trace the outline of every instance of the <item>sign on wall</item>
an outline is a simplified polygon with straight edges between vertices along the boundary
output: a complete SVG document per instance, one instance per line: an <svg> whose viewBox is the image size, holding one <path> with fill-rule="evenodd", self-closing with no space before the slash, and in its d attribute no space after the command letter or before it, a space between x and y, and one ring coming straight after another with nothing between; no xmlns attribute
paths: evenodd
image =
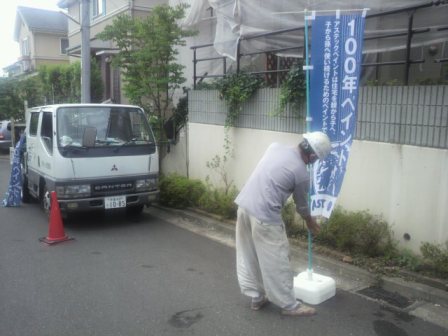
<svg viewBox="0 0 448 336"><path fill-rule="evenodd" d="M328 135L332 143L332 153L324 160L320 160L314 165L310 199L312 216L320 215L329 218L334 208L336 200L341 188L355 130L360 72L361 68L363 34L365 17L360 13L358 14L327 16L316 16L312 23L311 56L312 69L310 73L310 114L311 118L310 131L322 131Z"/></svg>

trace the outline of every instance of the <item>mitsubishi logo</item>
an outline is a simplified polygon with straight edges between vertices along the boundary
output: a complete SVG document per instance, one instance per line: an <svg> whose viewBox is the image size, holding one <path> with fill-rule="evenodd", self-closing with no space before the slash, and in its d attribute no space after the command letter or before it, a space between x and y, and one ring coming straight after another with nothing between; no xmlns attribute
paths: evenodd
<svg viewBox="0 0 448 336"><path fill-rule="evenodd" d="M111 169L111 171L118 171L118 169L115 164L114 164Z"/></svg>

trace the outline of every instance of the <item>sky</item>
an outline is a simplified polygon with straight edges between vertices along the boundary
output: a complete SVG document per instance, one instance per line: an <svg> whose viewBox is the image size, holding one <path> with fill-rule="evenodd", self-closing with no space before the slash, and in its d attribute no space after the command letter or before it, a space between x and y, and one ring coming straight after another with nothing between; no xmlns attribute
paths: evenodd
<svg viewBox="0 0 448 336"><path fill-rule="evenodd" d="M16 15L16 10L17 6L21 6L55 10L60 10L57 6L58 0L3 0L0 12L0 44L1 48L0 55L0 76L3 72L3 68L14 63L19 58L19 44L14 41L14 30Z"/></svg>

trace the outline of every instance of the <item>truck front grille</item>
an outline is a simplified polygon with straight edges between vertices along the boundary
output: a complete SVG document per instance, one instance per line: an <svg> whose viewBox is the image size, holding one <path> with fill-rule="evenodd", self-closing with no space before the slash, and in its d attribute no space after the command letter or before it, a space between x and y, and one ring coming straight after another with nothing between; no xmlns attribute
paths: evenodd
<svg viewBox="0 0 448 336"><path fill-rule="evenodd" d="M123 193L128 191L132 191L134 188L134 183L130 181L126 181L122 182L117 182L107 183L93 184L92 187L92 193L95 195L105 195L120 192L118 193Z"/></svg>

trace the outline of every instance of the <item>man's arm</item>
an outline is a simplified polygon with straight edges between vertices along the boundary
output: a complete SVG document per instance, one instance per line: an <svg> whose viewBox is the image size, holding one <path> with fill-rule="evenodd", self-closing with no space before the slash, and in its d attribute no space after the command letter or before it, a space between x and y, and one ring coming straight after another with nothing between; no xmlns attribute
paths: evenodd
<svg viewBox="0 0 448 336"><path fill-rule="evenodd" d="M297 184L295 189L293 193L293 198L296 206L296 210L305 221L308 229L310 230L313 235L317 235L320 231L320 225L316 222L315 218L311 216L310 211L308 204L308 200L309 182L305 180L304 182Z"/></svg>
<svg viewBox="0 0 448 336"><path fill-rule="evenodd" d="M310 230L313 235L317 235L320 232L321 228L319 224L317 223L315 218L310 215L307 215L309 216L302 217L305 221L308 229Z"/></svg>

